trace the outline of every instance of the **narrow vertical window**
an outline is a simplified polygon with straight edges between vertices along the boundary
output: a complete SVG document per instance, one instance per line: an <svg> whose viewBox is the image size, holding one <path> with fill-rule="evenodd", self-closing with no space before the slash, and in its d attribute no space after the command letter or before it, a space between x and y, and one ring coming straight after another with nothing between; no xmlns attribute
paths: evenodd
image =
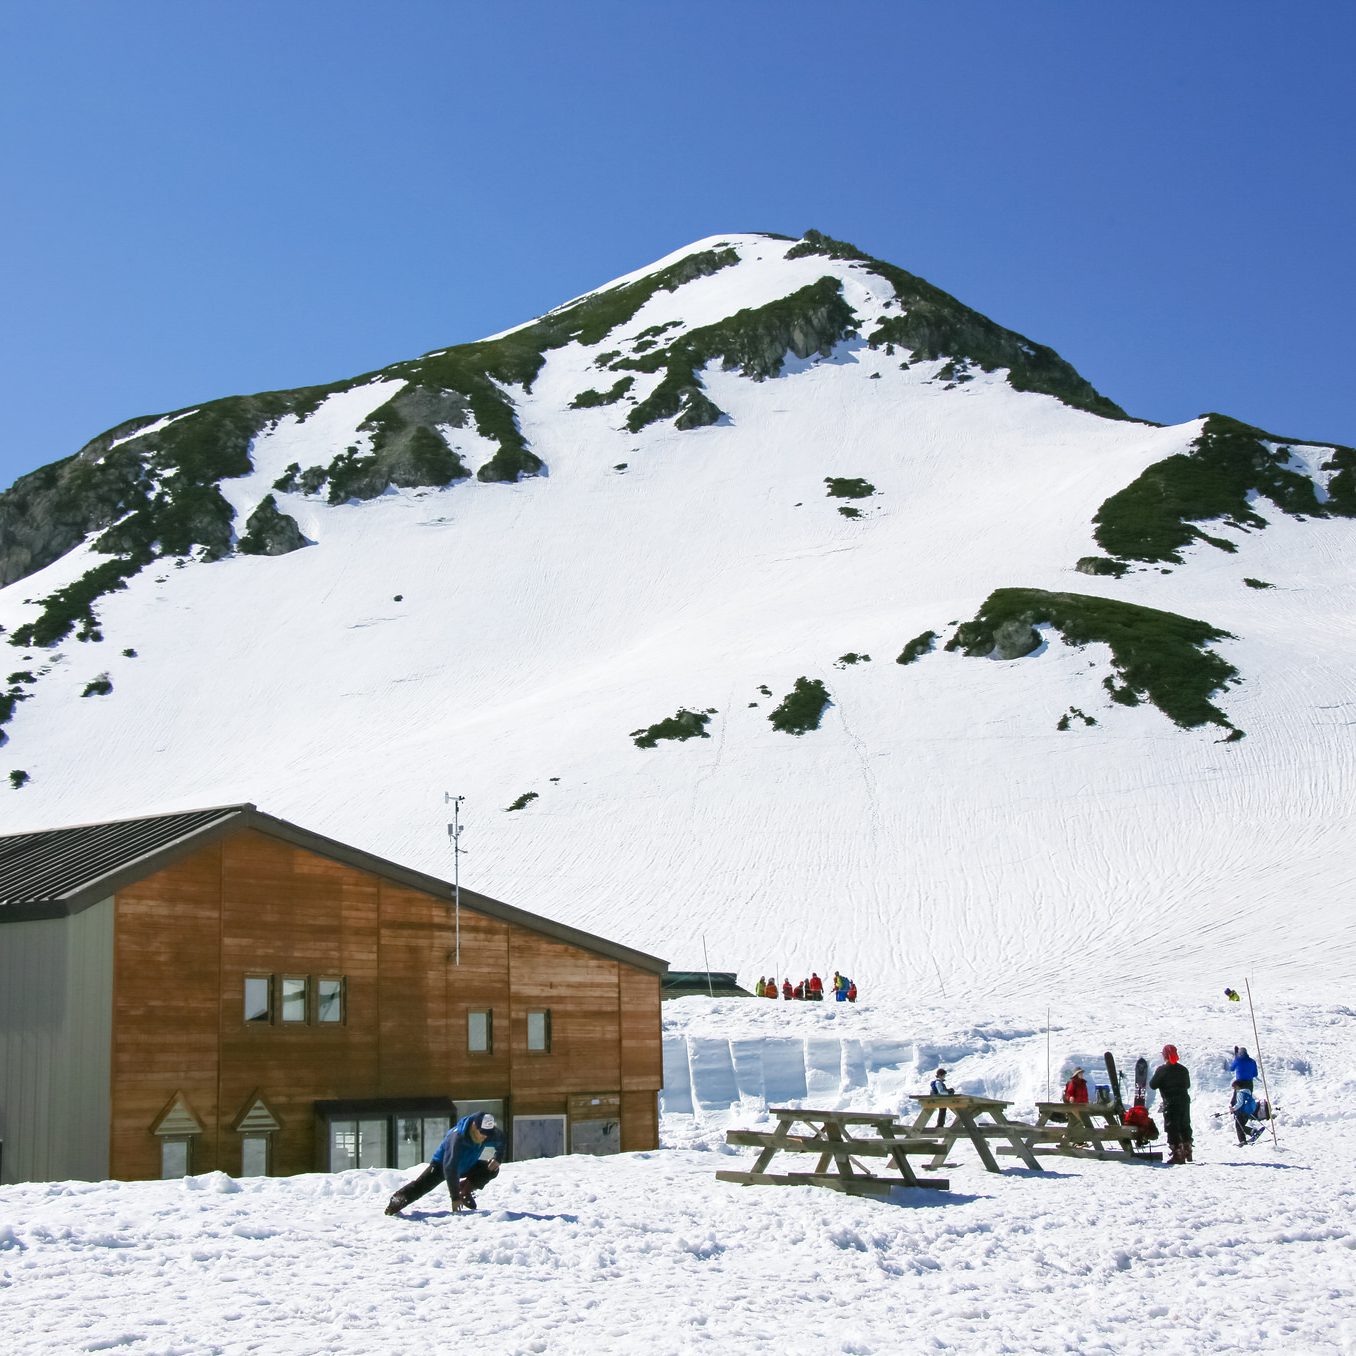
<svg viewBox="0 0 1356 1356"><path fill-rule="evenodd" d="M490 1053L492 1049L492 1010L470 1010L467 1015L468 1050L471 1053Z"/></svg>
<svg viewBox="0 0 1356 1356"><path fill-rule="evenodd" d="M271 998L272 992L271 977L259 975L246 975L244 982L244 1022L249 1023L269 1023L272 1018L272 1007Z"/></svg>
<svg viewBox="0 0 1356 1356"><path fill-rule="evenodd" d="M529 1052L546 1052L550 1051L551 1033L550 1010L534 1010L527 1013L527 1048Z"/></svg>
<svg viewBox="0 0 1356 1356"><path fill-rule="evenodd" d="M285 1023L305 1023L307 1019L307 979L303 977L284 977L281 982L281 1020Z"/></svg>
<svg viewBox="0 0 1356 1356"><path fill-rule="evenodd" d="M321 1024L344 1022L344 982L342 978L322 978L317 979L316 990L316 1021Z"/></svg>
<svg viewBox="0 0 1356 1356"><path fill-rule="evenodd" d="M190 1153L191 1139L187 1137L163 1137L161 1141L161 1180L167 1180L181 1178L190 1174Z"/></svg>
<svg viewBox="0 0 1356 1356"><path fill-rule="evenodd" d="M241 1177L258 1177L267 1176L269 1172L269 1157L270 1135L244 1135L241 1142L242 1166Z"/></svg>

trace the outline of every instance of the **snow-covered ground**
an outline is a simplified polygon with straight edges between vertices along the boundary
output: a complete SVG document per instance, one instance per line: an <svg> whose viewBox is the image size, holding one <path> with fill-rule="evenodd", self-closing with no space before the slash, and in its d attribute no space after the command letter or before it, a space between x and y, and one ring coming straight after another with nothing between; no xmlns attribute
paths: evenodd
<svg viewBox="0 0 1356 1356"><path fill-rule="evenodd" d="M399 1354L455 1348L496 1356L514 1353L935 1353L1350 1353L1356 1350L1356 1114L1356 1010L1293 1002L1261 1006L1262 1053L1280 1115L1278 1137L1240 1151L1222 1111L1228 1098L1224 1057L1252 1036L1245 1010L1223 1000L1054 1010L1048 1039L1054 1080L1076 1061L1094 1073L1108 1043L1124 1064L1172 1039L1195 1076L1196 1163L1180 1168L1052 1159L1043 1175L1012 1168L991 1176L965 1147L952 1153L950 1192L902 1191L883 1201L806 1188L744 1188L715 1181L716 1169L744 1165L753 1151L725 1149L723 1129L765 1125L768 1104L914 1112L908 1097L943 1059L956 1089L1013 1097L1016 1117L1046 1090L1045 1009L993 1014L864 998L855 1007L684 999L664 1009L668 1064L690 1069L666 1091L660 1151L601 1159L577 1157L508 1164L472 1216L452 1216L437 1193L394 1220L381 1214L388 1193L409 1174L381 1171L237 1181L218 1174L171 1183L41 1184L0 1189L0 1351L20 1353L115 1351L135 1356ZM785 1098L798 1063L811 1095Z"/></svg>

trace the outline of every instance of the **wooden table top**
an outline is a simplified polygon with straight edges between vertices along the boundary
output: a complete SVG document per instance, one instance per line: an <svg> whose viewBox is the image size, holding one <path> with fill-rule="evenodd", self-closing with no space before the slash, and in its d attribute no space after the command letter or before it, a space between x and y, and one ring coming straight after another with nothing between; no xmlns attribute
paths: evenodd
<svg viewBox="0 0 1356 1356"><path fill-rule="evenodd" d="M958 1109L978 1109L986 1107L1004 1107L1013 1105L1012 1102L969 1094L955 1094L941 1095L927 1093L912 1095L914 1100L929 1108Z"/></svg>
<svg viewBox="0 0 1356 1356"><path fill-rule="evenodd" d="M825 1111L785 1108L769 1108L769 1113L784 1122L800 1120L809 1123L838 1124L866 1124L870 1125L893 1124L899 1120L898 1113L886 1113L839 1111Z"/></svg>

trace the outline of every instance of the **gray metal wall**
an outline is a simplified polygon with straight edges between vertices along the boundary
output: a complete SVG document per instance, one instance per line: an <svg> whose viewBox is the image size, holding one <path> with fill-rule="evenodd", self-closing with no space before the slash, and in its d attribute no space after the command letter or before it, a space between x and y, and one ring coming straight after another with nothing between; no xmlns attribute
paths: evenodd
<svg viewBox="0 0 1356 1356"><path fill-rule="evenodd" d="M102 1180L108 1176L109 1143L114 905L110 898L69 918L0 924L0 1170L0 1183L77 1179Z"/></svg>

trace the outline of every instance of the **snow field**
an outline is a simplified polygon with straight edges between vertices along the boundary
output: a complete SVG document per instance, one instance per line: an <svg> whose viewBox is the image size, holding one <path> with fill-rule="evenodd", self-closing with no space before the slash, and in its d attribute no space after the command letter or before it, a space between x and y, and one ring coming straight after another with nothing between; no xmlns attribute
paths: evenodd
<svg viewBox="0 0 1356 1356"><path fill-rule="evenodd" d="M12 656L11 668L55 666L14 714L4 764L33 778L3 801L7 831L240 801L425 871L449 875L443 792L466 796L465 883L489 895L668 958L674 966L801 973L831 956L869 992L1019 1004L1052 992L1141 986L1189 994L1265 959L1273 990L1346 994L1356 970L1350 807L1356 797L1356 531L1350 521L1272 519L1266 531L1209 530L1237 541L1237 554L1195 546L1185 566L1110 581L1077 574L1098 505L1151 464L1188 446L1200 429L1106 421L1009 387L994 373L948 391L932 362L909 366L854 339L761 383L712 368L704 380L728 419L711 428L624 430L624 406L569 410L579 391L611 383L593 360L654 323L701 324L833 274L869 326L885 305L883 285L846 262L785 258L789 243L736 236L742 263L654 298L615 336L550 352L531 393L515 392L520 426L550 474L514 485L468 483L341 506L279 494L314 546L281 558L155 565L97 606L106 641ZM1007 664L936 652L905 668L893 662L908 639L970 617L992 589L1006 584L1098 593L1207 619L1236 634L1220 647L1245 680L1217 700L1249 737L1226 747L1215 728L1181 732L1156 710L1110 703L1106 647L1073 650L1053 636L1040 653ZM326 464L395 385L379 381L332 397L302 424L288 418L255 442L253 473L222 486L243 521L287 463ZM798 738L774 732L766 717L799 676L823 678L833 699L818 730ZM36 612L26 603L89 568L85 548L0 592L0 623L12 629ZM629 734L684 708L713 712L707 738L638 751ZM825 476L864 476L879 489L849 521L825 495ZM492 451L470 428L448 432L474 471ZM81 700L85 684L105 671L113 693ZM1057 732L1070 706L1099 721ZM834 667L850 651L872 662Z"/></svg>
<svg viewBox="0 0 1356 1356"><path fill-rule="evenodd" d="M1245 1151L1210 1113L1227 1098L1222 1062L1247 1015L1219 1000L1174 1012L1171 1029L1195 1078L1196 1164L1181 1168L1052 1159L1043 1175L1015 1169L991 1176L964 1146L952 1152L950 1192L900 1191L881 1201L808 1188L743 1188L714 1180L716 1169L744 1165L754 1151L724 1147L725 1126L757 1127L794 1081L798 1046L809 1105L901 1110L940 1058L958 1090L1000 1090L1019 1101L1043 1094L1045 1028L1023 1013L965 1018L895 1002L817 1005L687 998L665 1006L666 1043L714 1051L723 1038L729 1059L691 1061L701 1112L674 1111L667 1088L660 1151L598 1159L574 1157L507 1164L474 1215L453 1216L436 1192L394 1220L380 1213L389 1193L410 1174L380 1171L238 1181L216 1174L167 1183L33 1184L0 1190L0 1351L39 1354L118 1350L131 1356L404 1355L457 1343L488 1355L803 1350L861 1356L925 1353L1122 1353L1143 1350L1188 1356L1203 1352L1350 1353L1356 1345L1356 1239L1352 1235L1356 1016L1349 1008L1284 1004L1264 1009L1264 1044L1274 1096L1286 1109L1277 1150L1268 1139ZM1072 1059L1097 1075L1092 1053L1105 1039L1129 1063L1166 1015L1147 1004L1110 1014L1079 1010L1056 1014L1050 1039L1057 1077Z"/></svg>

